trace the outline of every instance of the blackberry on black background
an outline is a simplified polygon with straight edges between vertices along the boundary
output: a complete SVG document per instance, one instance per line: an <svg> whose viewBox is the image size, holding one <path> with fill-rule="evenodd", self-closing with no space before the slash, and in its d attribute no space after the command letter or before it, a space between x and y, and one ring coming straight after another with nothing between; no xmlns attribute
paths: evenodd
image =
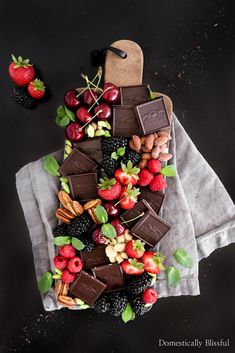
<svg viewBox="0 0 235 353"><path fill-rule="evenodd" d="M124 137L111 137L109 138L103 138L102 141L102 149L103 153L109 153L116 152L118 148L123 147L127 147L128 143L128 139Z"/></svg>
<svg viewBox="0 0 235 353"><path fill-rule="evenodd" d="M74 218L67 226L67 234L70 236L78 237L88 232L89 232L90 228L92 227L93 223L89 215L85 213L80 216Z"/></svg>
<svg viewBox="0 0 235 353"><path fill-rule="evenodd" d="M108 312L110 309L110 305L109 296L107 295L105 295L103 296L97 300L94 306L94 308L97 313L101 313Z"/></svg>
<svg viewBox="0 0 235 353"><path fill-rule="evenodd" d="M125 164L125 166L128 162L130 160L134 166L137 165L140 159L140 154L135 151L128 149L127 149L125 154L123 158L122 157L121 162Z"/></svg>
<svg viewBox="0 0 235 353"><path fill-rule="evenodd" d="M142 300L140 295L135 296L133 295L129 298L130 300L130 302L132 309L137 316L141 316L142 315L147 311L150 309L145 307L145 303Z"/></svg>
<svg viewBox="0 0 235 353"><path fill-rule="evenodd" d="M112 177L114 174L115 170L119 168L119 161L112 158L110 153L104 153L103 156L102 164L102 168L104 172L108 177Z"/></svg>
<svg viewBox="0 0 235 353"><path fill-rule="evenodd" d="M67 225L64 223L61 224L57 226L52 230L52 235L53 233L54 237L61 236L66 236L67 234Z"/></svg>
<svg viewBox="0 0 235 353"><path fill-rule="evenodd" d="M115 292L110 295L110 306L111 304L110 310L110 314L114 316L119 316L122 314L126 307L128 300L127 294L123 291L121 292Z"/></svg>
<svg viewBox="0 0 235 353"><path fill-rule="evenodd" d="M28 108L32 108L35 102L35 101L25 90L25 89L18 87L13 88L12 97L17 103L22 105Z"/></svg>
<svg viewBox="0 0 235 353"><path fill-rule="evenodd" d="M138 294L142 293L146 288L150 287L152 281L152 277L145 272L142 275L131 278L127 284L127 288L126 289L129 293L137 295Z"/></svg>

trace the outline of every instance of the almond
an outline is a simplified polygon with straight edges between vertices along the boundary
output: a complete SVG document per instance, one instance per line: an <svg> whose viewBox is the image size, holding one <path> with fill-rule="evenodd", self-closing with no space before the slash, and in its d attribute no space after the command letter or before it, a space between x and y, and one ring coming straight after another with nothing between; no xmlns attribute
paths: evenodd
<svg viewBox="0 0 235 353"><path fill-rule="evenodd" d="M116 261L119 263L123 262L124 260L120 254L119 253L116 257Z"/></svg>
<svg viewBox="0 0 235 353"><path fill-rule="evenodd" d="M152 153L143 153L141 156L142 159L148 160L152 159L151 154Z"/></svg>
<svg viewBox="0 0 235 353"><path fill-rule="evenodd" d="M144 144L142 147L141 145L141 151L144 152L148 153L151 152L151 149L147 148Z"/></svg>
<svg viewBox="0 0 235 353"><path fill-rule="evenodd" d="M154 159L157 159L159 155L160 151L160 147L159 146L155 146L152 151L151 153L151 157Z"/></svg>
<svg viewBox="0 0 235 353"><path fill-rule="evenodd" d="M161 146L167 143L168 141L168 137L166 136L162 136L158 137L154 142L154 145L157 146Z"/></svg>
<svg viewBox="0 0 235 353"><path fill-rule="evenodd" d="M146 149L148 149L150 153L151 149L152 151L154 140L154 134L149 134L147 137L146 135L145 144Z"/></svg>
<svg viewBox="0 0 235 353"><path fill-rule="evenodd" d="M118 243L124 243L125 242L125 238L124 234L122 234L116 237L117 244Z"/></svg>
<svg viewBox="0 0 235 353"><path fill-rule="evenodd" d="M171 159L172 158L172 154L168 153L166 153L160 152L159 156L159 160L162 161L167 161Z"/></svg>
<svg viewBox="0 0 235 353"><path fill-rule="evenodd" d="M141 145L144 145L145 144L145 140L146 138L147 137L143 136L139 139L141 140Z"/></svg>
<svg viewBox="0 0 235 353"><path fill-rule="evenodd" d="M142 159L138 164L138 167L141 169L145 168L147 163L147 160L146 159Z"/></svg>
<svg viewBox="0 0 235 353"><path fill-rule="evenodd" d="M135 146L137 152L140 151L141 147L141 141L139 136L135 135L133 135L132 138L132 140Z"/></svg>
<svg viewBox="0 0 235 353"><path fill-rule="evenodd" d="M136 148L133 141L131 139L129 142L129 147L133 150L137 152L136 149Z"/></svg>
<svg viewBox="0 0 235 353"><path fill-rule="evenodd" d="M169 140L171 139L170 133L167 131L162 131L158 132L159 137L164 136L168 137L168 141Z"/></svg>
<svg viewBox="0 0 235 353"><path fill-rule="evenodd" d="M154 142L158 137L158 133L155 132L154 135Z"/></svg>
<svg viewBox="0 0 235 353"><path fill-rule="evenodd" d="M121 252L121 254L119 255L121 255L123 259L128 259L128 254L127 256L126 252Z"/></svg>

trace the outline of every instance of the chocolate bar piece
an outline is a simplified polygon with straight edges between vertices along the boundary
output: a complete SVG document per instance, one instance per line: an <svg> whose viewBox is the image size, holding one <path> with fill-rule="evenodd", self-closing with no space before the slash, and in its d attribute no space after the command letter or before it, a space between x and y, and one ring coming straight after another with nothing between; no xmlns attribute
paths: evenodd
<svg viewBox="0 0 235 353"><path fill-rule="evenodd" d="M122 87L120 88L121 96L121 104L124 105L135 105L143 103L148 101L149 99L149 91L146 85L139 85L137 86L130 86Z"/></svg>
<svg viewBox="0 0 235 353"><path fill-rule="evenodd" d="M125 288L125 284L123 274L121 267L117 264L109 264L104 266L94 267L92 271L95 277L107 285L106 290L105 288L105 293L110 292L117 290L123 289Z"/></svg>
<svg viewBox="0 0 235 353"><path fill-rule="evenodd" d="M62 176L66 176L76 174L93 171L97 169L98 165L95 161L91 160L87 155L75 148L74 148L71 153L65 160L60 167L59 170Z"/></svg>
<svg viewBox="0 0 235 353"><path fill-rule="evenodd" d="M140 135L140 128L138 123L137 118L132 106L122 105L124 106L118 105L120 106L113 106L112 130L112 135L116 137L121 137L119 136L128 137L132 137L132 135Z"/></svg>
<svg viewBox="0 0 235 353"><path fill-rule="evenodd" d="M97 198L98 194L97 189L97 174L96 172L92 172L90 173L86 173L74 175L71 175L67 176L69 183L72 195L73 198L80 201L87 201L92 199Z"/></svg>
<svg viewBox="0 0 235 353"><path fill-rule="evenodd" d="M75 142L74 141L74 146L81 150L82 151L87 154L87 156L96 162L100 164L102 161L102 153L101 142L101 138L89 138L91 139L86 139L81 141Z"/></svg>
<svg viewBox="0 0 235 353"><path fill-rule="evenodd" d="M154 192L146 188L142 188L140 189L141 193L139 196L140 201L141 200L143 199L147 200L150 205L157 214L159 213L161 207L165 196L164 193L160 192Z"/></svg>
<svg viewBox="0 0 235 353"><path fill-rule="evenodd" d="M103 283L94 277L90 275L84 271L81 271L78 275L75 281L71 284L70 291L75 297L77 297L82 300L86 303L92 306L95 302L104 291L107 286Z"/></svg>
<svg viewBox="0 0 235 353"><path fill-rule="evenodd" d="M91 252L85 251L81 251L80 254L82 260L84 264L84 267L88 270L92 269L91 268L103 265L110 263L109 259L106 254L105 251L105 247L107 246L102 245L95 247Z"/></svg>
<svg viewBox="0 0 235 353"><path fill-rule="evenodd" d="M158 98L150 101L139 105L136 105L134 108L139 124L141 130L144 135L147 135L154 132L165 129L169 127L170 127L170 123L165 106L163 99L163 96Z"/></svg>
<svg viewBox="0 0 235 353"><path fill-rule="evenodd" d="M130 230L130 234L142 240L148 244L149 246L154 247L166 233L170 230L171 226L156 214L154 214L150 211L147 211L144 216L140 218L140 219Z"/></svg>
<svg viewBox="0 0 235 353"><path fill-rule="evenodd" d="M155 213L153 209L147 201L143 199L135 204L134 207L126 211L120 216L128 228L132 228L140 219L140 217L138 218L142 213L144 214L148 211L153 211L151 212Z"/></svg>

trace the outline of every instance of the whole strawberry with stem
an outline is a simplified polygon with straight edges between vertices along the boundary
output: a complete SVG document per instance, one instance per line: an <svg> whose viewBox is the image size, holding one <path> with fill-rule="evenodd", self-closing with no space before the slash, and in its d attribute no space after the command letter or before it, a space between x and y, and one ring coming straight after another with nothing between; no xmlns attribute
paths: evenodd
<svg viewBox="0 0 235 353"><path fill-rule="evenodd" d="M13 60L9 66L8 71L11 78L17 85L22 86L26 86L34 79L35 73L34 67L29 63L29 59L23 59L20 55L17 59L12 53L12 60Z"/></svg>
<svg viewBox="0 0 235 353"><path fill-rule="evenodd" d="M98 185L98 192L99 196L105 200L109 200L110 201L118 198L120 195L122 191L122 187L120 183L115 178L111 178L105 177L100 179L100 183Z"/></svg>
<svg viewBox="0 0 235 353"><path fill-rule="evenodd" d="M127 259L129 260L124 260L121 264L121 265L123 272L129 275L140 275L144 272L144 268L143 263L136 259Z"/></svg>
<svg viewBox="0 0 235 353"><path fill-rule="evenodd" d="M125 251L128 256L128 257L135 258L141 258L143 255L145 251L144 244L141 240L137 239L139 240L130 240L130 241L126 243Z"/></svg>
<svg viewBox="0 0 235 353"><path fill-rule="evenodd" d="M144 270L152 274L158 274L163 270L165 269L163 263L165 256L164 256L158 252L147 251L149 252L145 252L141 259L141 261L144 265Z"/></svg>
<svg viewBox="0 0 235 353"><path fill-rule="evenodd" d="M140 171L140 169L132 165L134 164L129 160L126 165L123 163L121 163L121 168L116 170L115 173L115 177L122 185L126 185L130 184L134 186L135 185L136 185L139 179L138 174Z"/></svg>
<svg viewBox="0 0 235 353"><path fill-rule="evenodd" d="M128 186L123 188L122 193L121 193L119 202L121 207L122 208L126 210L133 208L135 204L137 201L137 197L140 193L139 189L134 187L132 187L132 184L128 184Z"/></svg>
<svg viewBox="0 0 235 353"><path fill-rule="evenodd" d="M45 92L45 88L44 82L37 78L30 82L30 84L28 86L28 92L32 98L36 99L40 99L44 96Z"/></svg>

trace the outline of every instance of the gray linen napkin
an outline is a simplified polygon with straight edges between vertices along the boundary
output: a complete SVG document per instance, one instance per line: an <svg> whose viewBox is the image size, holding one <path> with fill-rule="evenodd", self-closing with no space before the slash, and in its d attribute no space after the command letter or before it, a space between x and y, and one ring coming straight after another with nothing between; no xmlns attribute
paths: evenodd
<svg viewBox="0 0 235 353"><path fill-rule="evenodd" d="M192 269L181 268L181 281L176 288L169 287L164 272L159 277L156 287L160 297L164 297L184 295L200 295L198 276L198 262L209 255L216 249L227 245L235 241L235 206L220 180L199 152L176 117L174 115L172 123L172 137L170 149L174 157L170 162L177 167L177 177L167 179L168 187L160 215L173 226L156 248L166 255L165 264L169 265L176 264L172 254L178 247L186 250L192 255L195 264ZM39 278L44 271L53 270L52 260L55 254L55 248L52 241L52 229L57 223L54 213L58 205L57 193L60 186L58 178L51 176L42 169L42 158L25 166L16 174L16 184L19 197L28 227L31 239L37 278ZM52 289L42 297L45 310L53 310L62 308L56 302ZM58 161L62 161L63 150L52 153Z"/></svg>

